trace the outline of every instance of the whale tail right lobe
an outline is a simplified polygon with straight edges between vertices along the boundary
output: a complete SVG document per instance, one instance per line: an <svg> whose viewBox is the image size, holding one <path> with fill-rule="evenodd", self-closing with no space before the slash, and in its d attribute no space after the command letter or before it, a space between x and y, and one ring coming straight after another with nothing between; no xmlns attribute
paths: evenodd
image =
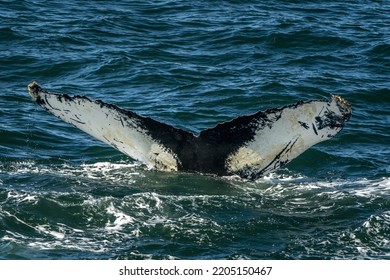
<svg viewBox="0 0 390 280"><path fill-rule="evenodd" d="M210 154L215 157L202 162L213 162L210 166L206 165L202 168L208 168L213 173L224 175L235 174L248 179L254 179L274 171L283 166L312 146L336 135L344 126L351 116L351 105L339 96L332 96L331 100L319 100L303 101L280 108L271 109L246 116L239 117L229 122L219 124L213 128L202 131L199 136L199 140L207 154L203 156L208 159Z"/></svg>

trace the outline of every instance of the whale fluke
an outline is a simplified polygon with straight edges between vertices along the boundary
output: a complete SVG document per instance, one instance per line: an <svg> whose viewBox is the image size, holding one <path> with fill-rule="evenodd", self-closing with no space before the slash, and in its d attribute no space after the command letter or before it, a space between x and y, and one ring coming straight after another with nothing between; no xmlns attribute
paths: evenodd
<svg viewBox="0 0 390 280"><path fill-rule="evenodd" d="M199 135L194 134L137 114L133 112L99 100L93 100L84 96L70 96L66 94L50 93L42 89L35 81L27 86L31 97L42 107L62 120L71 124L133 158L144 163L148 167L166 171L176 171L197 172L206 174L227 175L238 175L243 178L255 179L267 174L283 166L312 146L336 135L344 126L351 116L351 105L339 96L333 95L330 100L314 100L304 101L278 108L261 111L251 115L241 116L228 122L222 123L212 128L201 131Z"/></svg>

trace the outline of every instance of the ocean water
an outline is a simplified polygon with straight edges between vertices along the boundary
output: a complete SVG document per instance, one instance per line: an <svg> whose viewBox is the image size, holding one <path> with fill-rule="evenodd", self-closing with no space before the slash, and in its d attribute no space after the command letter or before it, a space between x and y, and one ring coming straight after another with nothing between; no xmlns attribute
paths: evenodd
<svg viewBox="0 0 390 280"><path fill-rule="evenodd" d="M390 259L390 1L287 1L78 1L0 1L0 259ZM36 79L46 90L87 96L109 102L195 133L237 116L308 99L322 99L338 93L353 105L352 118L339 135L310 149L282 169L254 182L233 178L148 170L144 166L50 115L32 102L26 85Z"/></svg>

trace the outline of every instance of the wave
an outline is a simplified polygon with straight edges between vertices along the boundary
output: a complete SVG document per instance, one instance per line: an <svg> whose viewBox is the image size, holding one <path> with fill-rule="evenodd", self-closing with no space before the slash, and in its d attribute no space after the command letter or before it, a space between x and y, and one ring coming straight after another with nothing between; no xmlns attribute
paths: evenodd
<svg viewBox="0 0 390 280"><path fill-rule="evenodd" d="M134 163L113 163L107 162L85 163L78 166L45 166L30 161L16 163L1 174L4 179L4 172L13 177L13 184L8 179L0 187L0 215L3 227L0 233L0 238L8 249L3 257L16 258L34 257L39 258L50 258L58 254L63 258L191 258L201 255L205 249L209 258L316 258L313 248L319 248L323 258L367 258L388 257L388 244L384 241L390 237L387 229L390 225L389 214L382 206L387 203L390 189L390 177L374 179L331 179L323 180L292 173L272 174L252 183L234 178L219 178L189 174L170 174L146 170ZM259 238L264 240L260 251L252 244ZM39 186L31 186L31 177L40 177ZM282 247L271 247L272 242L283 243ZM42 187L42 181L50 180L51 184ZM237 242L243 245L233 254ZM182 250L171 251L177 244ZM288 232L294 232L294 238L289 237ZM29 183L23 183L27 175Z"/></svg>

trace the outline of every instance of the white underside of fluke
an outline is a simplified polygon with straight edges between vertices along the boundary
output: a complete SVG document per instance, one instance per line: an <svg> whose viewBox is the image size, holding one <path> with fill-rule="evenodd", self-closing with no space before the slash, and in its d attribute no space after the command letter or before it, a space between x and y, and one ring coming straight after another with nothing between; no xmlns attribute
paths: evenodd
<svg viewBox="0 0 390 280"><path fill-rule="evenodd" d="M58 117L64 121L72 124L83 131L115 148L134 159L139 160L151 168L156 168L162 170L177 171L177 161L174 154L158 143L153 140L143 128L139 125L138 120L133 119L122 112L116 107L108 107L96 101L83 97L67 99L53 94L48 94L44 92L39 92L37 97L41 98L46 104L44 107L54 115Z"/></svg>
<svg viewBox="0 0 390 280"><path fill-rule="evenodd" d="M343 128L341 127L326 127L318 128L316 119L326 118L325 114L331 112L336 115L343 115L337 103L337 98L333 98L331 102L323 101L316 101L304 103L295 107L287 107L280 111L269 113L267 117L273 121L263 127L262 126L257 129L253 140L244 144L234 153L229 156L226 162L227 169L232 173L243 172L255 172L257 171L264 175L273 171L295 158L309 148L316 144L326 140L335 135Z"/></svg>

